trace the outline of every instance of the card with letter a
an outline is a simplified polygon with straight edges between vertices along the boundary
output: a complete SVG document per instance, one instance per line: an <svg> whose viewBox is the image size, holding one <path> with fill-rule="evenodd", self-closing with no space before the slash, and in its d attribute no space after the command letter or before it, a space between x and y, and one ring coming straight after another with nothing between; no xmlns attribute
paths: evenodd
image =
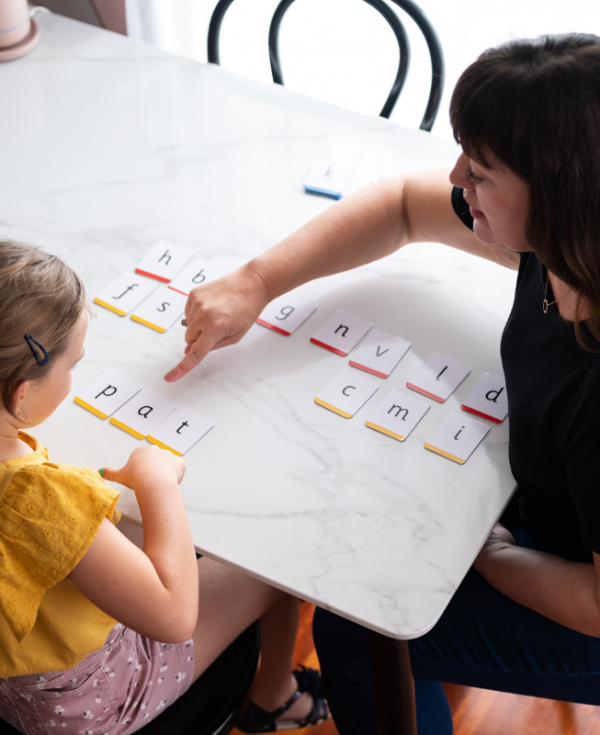
<svg viewBox="0 0 600 735"><path fill-rule="evenodd" d="M133 273L123 273L98 295L94 298L94 302L122 316L125 316L148 296L156 287L156 283Z"/></svg>
<svg viewBox="0 0 600 735"><path fill-rule="evenodd" d="M466 417L457 412L451 412L444 420L425 444L425 448L430 450L460 464L464 464L489 431L490 427L482 422Z"/></svg>
<svg viewBox="0 0 600 735"><path fill-rule="evenodd" d="M136 268L136 273L156 279L165 283L169 283L182 268L193 253L193 250L167 241L159 241L156 244Z"/></svg>
<svg viewBox="0 0 600 735"><path fill-rule="evenodd" d="M290 336L307 319L312 315L317 308L316 303L291 294L282 296L269 303L257 319L257 323L286 336Z"/></svg>
<svg viewBox="0 0 600 735"><path fill-rule="evenodd" d="M377 330L372 330L365 339L353 359L349 361L350 366L358 368L382 378L388 377L410 347L410 343L402 339Z"/></svg>
<svg viewBox="0 0 600 735"><path fill-rule="evenodd" d="M179 456L184 454L214 426L214 422L201 414L186 406L180 405L159 425L146 437L148 441Z"/></svg>
<svg viewBox="0 0 600 735"><path fill-rule="evenodd" d="M164 286L159 288L145 301L136 308L131 316L131 319L157 331L163 333L177 321L184 313L187 297Z"/></svg>
<svg viewBox="0 0 600 735"><path fill-rule="evenodd" d="M461 409L496 423L501 423L506 417L508 413L508 403L506 389L506 385L504 379L489 373L486 373L482 375L461 406Z"/></svg>
<svg viewBox="0 0 600 735"><path fill-rule="evenodd" d="M344 310L338 308L315 333L311 338L311 342L344 357L348 354L372 327L372 322Z"/></svg>
<svg viewBox="0 0 600 735"><path fill-rule="evenodd" d="M126 404L119 409L110 419L111 423L139 439L143 439L150 433L170 414L177 408L177 404L152 390L145 388L138 393Z"/></svg>
<svg viewBox="0 0 600 735"><path fill-rule="evenodd" d="M429 409L429 405L422 401L392 388L387 394L382 402L371 415L369 419L365 422L367 426L400 441L404 441L423 417Z"/></svg>
<svg viewBox="0 0 600 735"><path fill-rule="evenodd" d="M114 369L110 369L93 383L75 396L74 401L101 418L105 419L122 406L142 389L141 385Z"/></svg>
<svg viewBox="0 0 600 735"><path fill-rule="evenodd" d="M350 369L345 369L320 392L315 399L316 403L346 418L351 418L379 388L378 383Z"/></svg>
<svg viewBox="0 0 600 735"><path fill-rule="evenodd" d="M407 387L441 403L445 402L470 372L471 367L438 353L433 353L413 378L406 383Z"/></svg>

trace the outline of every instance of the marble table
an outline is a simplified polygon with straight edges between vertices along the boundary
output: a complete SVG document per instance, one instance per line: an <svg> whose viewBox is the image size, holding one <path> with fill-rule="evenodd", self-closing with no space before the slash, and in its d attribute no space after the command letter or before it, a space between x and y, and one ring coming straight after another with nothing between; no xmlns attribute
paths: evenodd
<svg viewBox="0 0 600 735"><path fill-rule="evenodd" d="M181 488L197 550L364 625L390 639L405 640L422 635L436 623L515 488L507 460L507 424L495 426L463 467L424 449L423 443L450 410L456 410L482 372L500 372L499 338L512 301L515 273L439 245L419 244L372 265L307 284L298 292L318 302L318 310L294 335L286 338L256 324L238 345L211 353L200 367L174 385L161 380L182 354L183 328L178 324L162 335L98 307L91 326L86 356L74 375L74 393L114 366L146 386L211 417L217 425L186 456L188 471ZM0 236L26 239L62 256L81 273L92 297L123 271L132 269L159 238L190 246L204 261L232 268L265 249L333 203L304 193L301 184L315 159L350 137L362 153L356 184L372 176L452 164L458 150L449 142L300 96L281 87L259 84L216 67L195 63L93 27L52 15L39 17L42 41L30 56L0 66L0 161ZM410 340L412 349L356 417L346 420L314 403L314 397L348 362L308 342L312 333L338 307L371 319L375 327ZM364 427L365 417L390 387L401 388L434 350L471 365L471 374L445 405L435 404L404 444ZM122 463L139 441L67 400L37 432L55 461L97 467ZM129 520L141 520L132 491L124 490L118 505Z"/></svg>

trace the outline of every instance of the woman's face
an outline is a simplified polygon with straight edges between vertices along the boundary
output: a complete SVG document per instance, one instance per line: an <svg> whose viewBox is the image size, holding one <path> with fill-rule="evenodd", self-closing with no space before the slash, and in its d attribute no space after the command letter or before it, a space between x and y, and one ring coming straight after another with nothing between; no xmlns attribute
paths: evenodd
<svg viewBox="0 0 600 735"><path fill-rule="evenodd" d="M505 166L492 153L486 154L489 167L470 158L463 152L459 157L450 175L450 183L464 190L464 197L474 218L474 233L482 242L490 244L500 244L515 252L526 252L532 249L525 237L525 226L529 210L529 185L516 174Z"/></svg>

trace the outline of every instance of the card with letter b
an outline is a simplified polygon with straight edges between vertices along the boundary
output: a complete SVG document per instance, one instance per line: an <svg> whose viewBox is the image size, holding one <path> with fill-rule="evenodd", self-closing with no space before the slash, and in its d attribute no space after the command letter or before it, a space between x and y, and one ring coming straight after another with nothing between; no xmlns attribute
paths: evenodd
<svg viewBox="0 0 600 735"><path fill-rule="evenodd" d="M486 373L482 375L461 406L461 409L496 423L501 423L506 417L508 413L508 403L505 383L504 379L489 373Z"/></svg>
<svg viewBox="0 0 600 735"><path fill-rule="evenodd" d="M172 413L146 437L148 441L179 456L184 454L214 426L214 422L201 414L186 406L178 406L176 410Z"/></svg>
<svg viewBox="0 0 600 735"><path fill-rule="evenodd" d="M272 301L263 311L257 319L257 323L286 336L290 336L317 309L317 303L303 299L293 294L289 294L280 297Z"/></svg>
<svg viewBox="0 0 600 735"><path fill-rule="evenodd" d="M139 439L143 439L150 433L170 414L177 408L177 404L152 390L144 388L110 418L110 422Z"/></svg>
<svg viewBox="0 0 600 735"><path fill-rule="evenodd" d="M74 398L75 402L101 418L105 419L122 406L142 389L141 385L114 369L110 369Z"/></svg>
<svg viewBox="0 0 600 735"><path fill-rule="evenodd" d="M131 316L131 319L157 331L163 333L176 322L179 317L184 313L187 297L179 292L172 290L166 286L162 286L155 291L150 297L136 308Z"/></svg>
<svg viewBox="0 0 600 735"><path fill-rule="evenodd" d="M156 283L133 273L123 273L98 295L94 298L94 302L122 316L125 316L148 296L156 287Z"/></svg>
<svg viewBox="0 0 600 735"><path fill-rule="evenodd" d="M372 327L372 322L339 308L326 321L311 338L311 342L344 357L348 354Z"/></svg>

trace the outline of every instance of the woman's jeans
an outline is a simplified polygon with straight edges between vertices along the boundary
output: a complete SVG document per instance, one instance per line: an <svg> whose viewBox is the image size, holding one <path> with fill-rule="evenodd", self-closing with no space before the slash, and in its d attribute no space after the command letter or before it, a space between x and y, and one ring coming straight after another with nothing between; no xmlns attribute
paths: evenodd
<svg viewBox="0 0 600 735"><path fill-rule="evenodd" d="M439 621L429 633L409 642L415 689L418 735L450 735L452 731L451 713L441 682L445 682L578 703L600 705L600 639L575 632L511 600L492 587L472 568L466 576ZM369 649L369 633L367 629L318 608L314 622L314 638L321 666L326 695L340 735L375 735L377 731ZM521 520L508 525L519 546L546 551L543 541L536 538L528 524Z"/></svg>

